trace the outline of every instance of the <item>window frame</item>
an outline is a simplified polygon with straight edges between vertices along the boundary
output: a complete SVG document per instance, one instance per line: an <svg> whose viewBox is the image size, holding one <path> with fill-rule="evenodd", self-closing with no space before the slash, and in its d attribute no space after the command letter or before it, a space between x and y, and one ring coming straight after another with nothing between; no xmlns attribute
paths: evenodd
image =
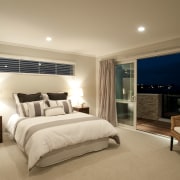
<svg viewBox="0 0 180 180"><path fill-rule="evenodd" d="M49 75L68 76L75 76L75 63L69 62L65 62L59 61L61 62L48 61L38 60L34 60L31 58L21 58L5 57L0 55L0 68L0 73L13 73L30 74L45 75ZM19 65L18 69L16 66L15 70L11 71L10 68L6 70L3 70L3 68L13 67L12 66L12 62L16 62L16 64L20 64ZM3 64L1 64L2 61L1 60L4 60ZM28 63L30 68L32 69L28 69ZM65 69L57 69L61 67ZM42 65L44 65L43 69L42 70ZM33 67L34 65L38 67ZM59 73L60 72L62 73Z"/></svg>

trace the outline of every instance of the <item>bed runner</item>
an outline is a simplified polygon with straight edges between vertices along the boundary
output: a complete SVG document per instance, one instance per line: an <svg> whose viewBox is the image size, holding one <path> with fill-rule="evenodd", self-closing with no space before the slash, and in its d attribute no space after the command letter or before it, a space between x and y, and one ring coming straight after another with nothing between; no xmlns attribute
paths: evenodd
<svg viewBox="0 0 180 180"><path fill-rule="evenodd" d="M25 135L24 144L23 146L25 147L26 144L31 136L36 132L40 130L52 127L64 125L75 123L83 122L88 121L97 120L101 120L97 117L82 117L84 118L79 118L64 120L59 120L50 122L46 122L41 124L35 125L29 128L27 131Z"/></svg>

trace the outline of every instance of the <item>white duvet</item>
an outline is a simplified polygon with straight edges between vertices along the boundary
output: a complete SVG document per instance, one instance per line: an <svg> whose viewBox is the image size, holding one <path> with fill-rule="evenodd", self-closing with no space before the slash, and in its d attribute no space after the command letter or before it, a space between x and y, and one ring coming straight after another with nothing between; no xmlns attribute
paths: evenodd
<svg viewBox="0 0 180 180"><path fill-rule="evenodd" d="M29 138L27 142L25 142L25 136L29 128L36 125L48 122L66 120L71 120L74 118L85 118L93 115L90 115L78 112L73 113L64 115L45 117L47 116L43 116L31 118L27 118L23 120L19 118L14 119L10 119L8 123L8 129L10 133L14 136L14 138L22 151L24 151L28 158L28 168L29 170L34 167L40 158L44 155L56 149L62 148L67 146L76 144L91 140L94 140L105 137L118 136L118 132L110 123L103 119L86 121L74 123L67 124L58 126L50 127L40 130L36 132ZM16 123L19 122L16 128Z"/></svg>

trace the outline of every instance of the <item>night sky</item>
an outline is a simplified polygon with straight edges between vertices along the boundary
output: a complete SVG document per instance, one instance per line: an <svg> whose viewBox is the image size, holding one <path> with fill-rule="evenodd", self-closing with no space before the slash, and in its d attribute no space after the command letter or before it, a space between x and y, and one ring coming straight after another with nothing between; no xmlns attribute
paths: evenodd
<svg viewBox="0 0 180 180"><path fill-rule="evenodd" d="M180 86L180 53L178 53L176 54L168 55L142 59L138 60L137 65L137 73L138 77L137 78L138 84L157 85L167 85Z"/></svg>

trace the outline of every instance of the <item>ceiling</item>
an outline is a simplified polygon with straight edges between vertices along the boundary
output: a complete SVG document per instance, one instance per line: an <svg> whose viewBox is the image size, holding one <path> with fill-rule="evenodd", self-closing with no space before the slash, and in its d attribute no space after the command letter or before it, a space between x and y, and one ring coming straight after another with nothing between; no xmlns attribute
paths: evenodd
<svg viewBox="0 0 180 180"><path fill-rule="evenodd" d="M138 47L173 39L180 37L180 0L70 0L19 0L0 0L0 44L14 44L19 46L38 47L36 48L48 49L63 52L67 52L93 56L98 57L107 55ZM146 31L142 33L137 32L137 27L141 25L145 26ZM52 41L48 42L44 39L48 36L52 37Z"/></svg>

